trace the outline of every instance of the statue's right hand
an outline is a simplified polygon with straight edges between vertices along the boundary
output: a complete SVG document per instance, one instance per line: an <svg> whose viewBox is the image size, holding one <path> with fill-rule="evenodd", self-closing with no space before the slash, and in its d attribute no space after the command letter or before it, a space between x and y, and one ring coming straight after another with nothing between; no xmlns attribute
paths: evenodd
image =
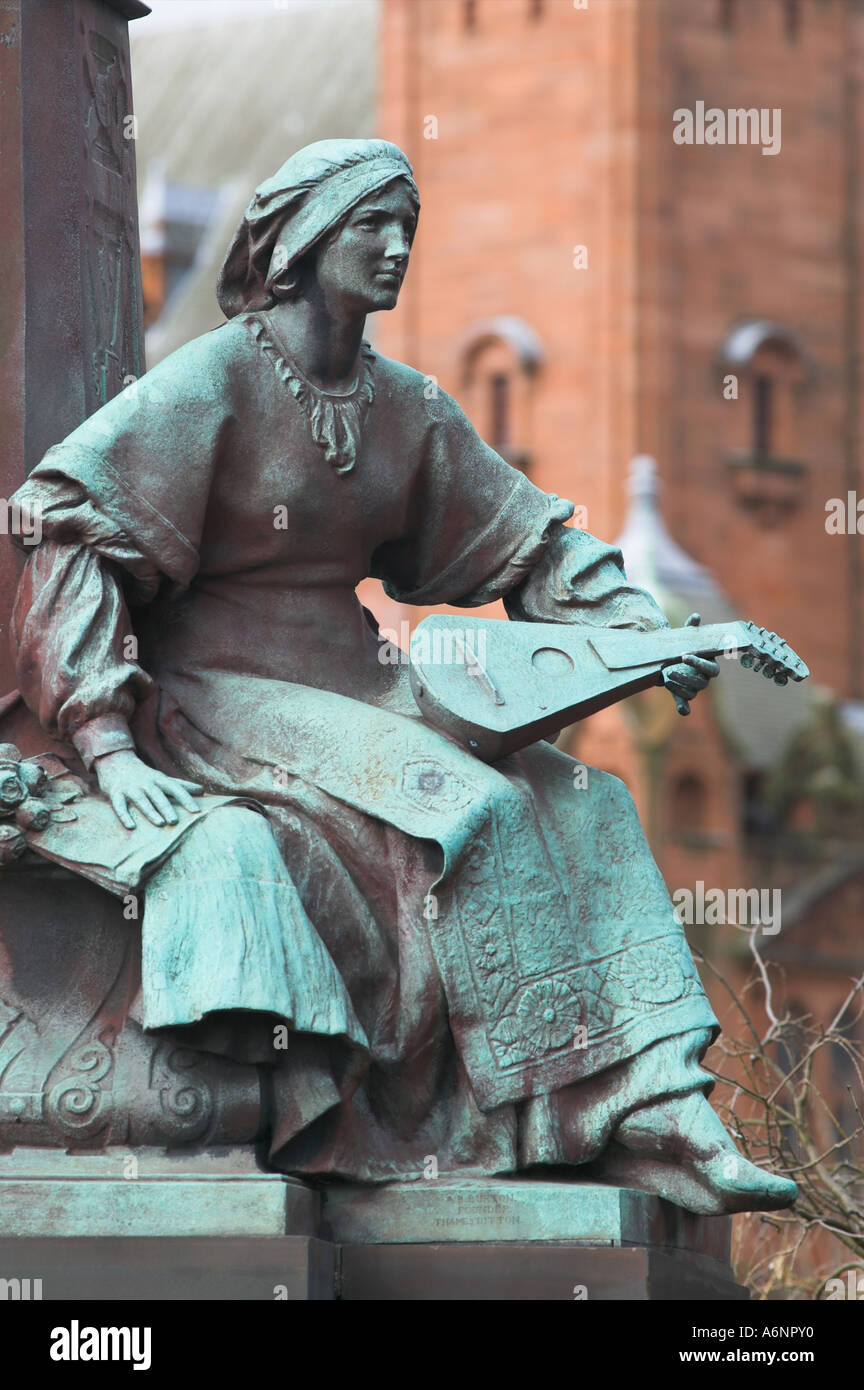
<svg viewBox="0 0 864 1390"><path fill-rule="evenodd" d="M148 766L132 750L124 749L97 758L94 765L100 789L106 795L122 825L128 829L136 828L135 810L140 812L155 825L176 824L178 817L172 801L194 815L198 810L191 796L201 794L204 788L192 782L170 777Z"/></svg>

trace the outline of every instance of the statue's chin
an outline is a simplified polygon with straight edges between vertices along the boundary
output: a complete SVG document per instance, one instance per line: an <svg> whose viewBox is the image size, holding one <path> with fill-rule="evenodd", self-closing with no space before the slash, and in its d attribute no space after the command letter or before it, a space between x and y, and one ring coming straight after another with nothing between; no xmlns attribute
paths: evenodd
<svg viewBox="0 0 864 1390"><path fill-rule="evenodd" d="M371 312L394 309L398 301L399 293L399 287L379 287L370 295L367 312Z"/></svg>

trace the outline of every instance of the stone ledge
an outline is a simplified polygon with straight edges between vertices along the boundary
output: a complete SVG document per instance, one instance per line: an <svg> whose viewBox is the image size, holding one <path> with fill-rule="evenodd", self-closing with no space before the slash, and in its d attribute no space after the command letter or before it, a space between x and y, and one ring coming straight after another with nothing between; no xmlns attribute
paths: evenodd
<svg viewBox="0 0 864 1390"><path fill-rule="evenodd" d="M728 1263L732 1226L728 1217L699 1217L643 1192L590 1182L556 1182L532 1179L442 1179L390 1184L372 1188L355 1185L329 1185L321 1188L322 1213L320 1233L324 1238L351 1245L504 1242L563 1242L595 1246L645 1245L690 1251Z"/></svg>
<svg viewBox="0 0 864 1390"><path fill-rule="evenodd" d="M102 1153L70 1154L51 1150L19 1149L0 1157L0 1237L222 1237L315 1236L319 1222L318 1195L302 1181L260 1169L252 1149L172 1155L163 1151L113 1149Z"/></svg>
<svg viewBox="0 0 864 1390"><path fill-rule="evenodd" d="M42 1279L42 1298L371 1300L482 1299L574 1300L744 1299L748 1292L734 1283L729 1265L730 1219L697 1217L646 1193L597 1183L520 1178L418 1180L371 1187L328 1181L316 1186L262 1169L251 1146L189 1152L148 1149L68 1153L50 1149L18 1149L0 1156L0 1280Z"/></svg>

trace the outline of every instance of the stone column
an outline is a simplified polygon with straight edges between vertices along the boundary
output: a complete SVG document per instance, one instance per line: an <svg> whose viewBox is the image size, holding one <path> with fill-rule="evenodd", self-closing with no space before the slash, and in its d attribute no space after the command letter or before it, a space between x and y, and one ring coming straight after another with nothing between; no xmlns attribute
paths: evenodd
<svg viewBox="0 0 864 1390"><path fill-rule="evenodd" d="M150 12L140 0L0 0L0 498L8 498L45 451L123 387L124 378L143 374L141 289L128 21ZM20 562L10 542L0 535L0 697L16 685L8 645L9 615Z"/></svg>

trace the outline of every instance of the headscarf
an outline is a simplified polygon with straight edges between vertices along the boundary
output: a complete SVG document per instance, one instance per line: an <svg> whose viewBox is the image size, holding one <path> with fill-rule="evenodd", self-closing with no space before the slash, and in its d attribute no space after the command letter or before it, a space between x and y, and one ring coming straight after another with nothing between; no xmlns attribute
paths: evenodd
<svg viewBox="0 0 864 1390"><path fill-rule="evenodd" d="M406 180L413 201L419 210L419 197L409 161L395 144L382 140L361 139L339 140L316 141L293 154L274 176L258 186L233 239L217 280L217 298L226 317L272 305L272 283L368 195L399 178Z"/></svg>

